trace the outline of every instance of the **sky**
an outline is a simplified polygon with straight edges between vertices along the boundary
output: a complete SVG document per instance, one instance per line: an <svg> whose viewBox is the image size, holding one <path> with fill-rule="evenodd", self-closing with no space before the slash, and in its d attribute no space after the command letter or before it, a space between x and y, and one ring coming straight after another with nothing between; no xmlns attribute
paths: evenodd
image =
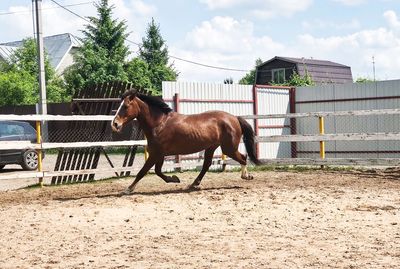
<svg viewBox="0 0 400 269"><path fill-rule="evenodd" d="M130 34L128 39L139 44L152 17L159 24L161 33L168 46L169 54L175 57L215 67L211 68L193 64L170 57L171 62L179 73L178 81L222 82L226 78L232 77L235 83L254 67L257 57L266 61L276 56L308 58L337 62L351 67L354 80L358 78L373 78L373 65L378 80L400 79L400 0L217 0L109 0L114 6L114 19L125 20ZM0 0L0 43L17 40L34 35L30 0ZM51 0L43 0L43 32L45 36L63 33L71 33L79 37L87 22L56 6ZM96 16L96 10L91 0L54 0L83 17ZM131 49L131 58L137 55L137 46L127 42ZM235 69L240 71L227 70L219 68Z"/></svg>

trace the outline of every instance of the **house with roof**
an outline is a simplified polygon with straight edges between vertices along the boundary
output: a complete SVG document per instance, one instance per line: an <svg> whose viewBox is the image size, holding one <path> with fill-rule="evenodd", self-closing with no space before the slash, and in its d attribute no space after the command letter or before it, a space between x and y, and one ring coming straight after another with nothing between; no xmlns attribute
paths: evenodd
<svg viewBox="0 0 400 269"><path fill-rule="evenodd" d="M282 57L277 56L261 64L256 67L256 84L272 84L274 83L279 84L289 80L294 73L298 73L301 77L308 73L316 84L323 84L330 83L341 84L349 82L353 82L351 68L345 65L325 60L321 60L301 58Z"/></svg>
<svg viewBox="0 0 400 269"><path fill-rule="evenodd" d="M72 35L67 33L55 35L44 37L44 43L45 51L49 58L50 63L55 70L58 75L62 75L67 67L73 64L73 56L81 45L78 39ZM24 41L17 41L4 43L0 44L0 60L7 61L13 53L18 47L22 46L23 42Z"/></svg>
<svg viewBox="0 0 400 269"><path fill-rule="evenodd" d="M17 47L12 46L2 45L0 45L0 61L7 61L11 56L14 52L16 48Z"/></svg>

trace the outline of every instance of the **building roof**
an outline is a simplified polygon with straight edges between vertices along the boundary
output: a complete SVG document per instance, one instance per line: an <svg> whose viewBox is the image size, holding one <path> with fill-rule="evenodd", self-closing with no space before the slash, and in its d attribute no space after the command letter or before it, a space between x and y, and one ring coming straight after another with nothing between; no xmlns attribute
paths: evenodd
<svg viewBox="0 0 400 269"><path fill-rule="evenodd" d="M8 60L10 57L14 52L16 48L17 47L2 45L0 45L0 58L5 59L3 60Z"/></svg>
<svg viewBox="0 0 400 269"><path fill-rule="evenodd" d="M45 37L44 38L44 45L46 53L48 54L51 65L57 70L58 67L65 55L69 52L72 47L80 47L80 42L74 36L68 33L63 33L65 34L61 34ZM0 44L0 47L4 47L8 50L11 49L12 51L19 47L23 45L23 40L19 41L16 41ZM1 48L0 53L1 55Z"/></svg>
<svg viewBox="0 0 400 269"><path fill-rule="evenodd" d="M304 58L283 57L280 56L275 56L275 57L259 65L260 66L262 66L272 61L277 60L281 60L297 64L315 65L324 66L345 67L350 67L345 65L334 62L329 61L325 60L310 59Z"/></svg>
<svg viewBox="0 0 400 269"><path fill-rule="evenodd" d="M353 81L352 77L351 68L348 66L341 64L325 60L285 57L277 56L257 66L257 70L264 70L269 67L278 68L277 63L281 62L285 62L290 64L296 66L294 70L300 75L304 76L305 74L309 74L315 83L344 83Z"/></svg>

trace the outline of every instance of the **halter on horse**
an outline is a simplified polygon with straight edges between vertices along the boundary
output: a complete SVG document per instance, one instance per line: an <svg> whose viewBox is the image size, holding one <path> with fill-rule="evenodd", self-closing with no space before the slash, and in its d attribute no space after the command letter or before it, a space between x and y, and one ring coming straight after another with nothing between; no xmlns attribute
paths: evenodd
<svg viewBox="0 0 400 269"><path fill-rule="evenodd" d="M191 185L191 187L197 187L208 170L211 165L214 151L220 146L224 154L237 161L242 165L242 172L241 176L244 180L253 178L247 171L246 155L241 154L238 150L239 143L242 136L250 160L256 165L260 164L255 152L254 133L248 122L241 117L237 117L222 111L210 111L198 114L188 115L184 115L174 112L161 98L157 97L144 95L139 93L135 90L127 91L123 96L121 104L111 124L113 131L120 132L124 125L133 119L137 119L147 139L149 156L141 170L138 173L134 181L125 192L130 194L134 189L136 185L145 175L154 164L155 166L155 173L167 183L180 183L178 176L168 176L162 173L161 169L164 161L165 156L181 154L190 154L205 150L203 167L200 173Z"/></svg>

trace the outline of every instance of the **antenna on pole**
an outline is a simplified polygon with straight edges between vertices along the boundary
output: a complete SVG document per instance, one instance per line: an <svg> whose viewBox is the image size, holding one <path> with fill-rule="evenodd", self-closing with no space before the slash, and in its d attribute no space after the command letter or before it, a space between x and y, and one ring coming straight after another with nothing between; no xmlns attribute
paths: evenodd
<svg viewBox="0 0 400 269"><path fill-rule="evenodd" d="M373 71L373 75L374 83L376 81L375 70L375 58L376 57L372 56Z"/></svg>

